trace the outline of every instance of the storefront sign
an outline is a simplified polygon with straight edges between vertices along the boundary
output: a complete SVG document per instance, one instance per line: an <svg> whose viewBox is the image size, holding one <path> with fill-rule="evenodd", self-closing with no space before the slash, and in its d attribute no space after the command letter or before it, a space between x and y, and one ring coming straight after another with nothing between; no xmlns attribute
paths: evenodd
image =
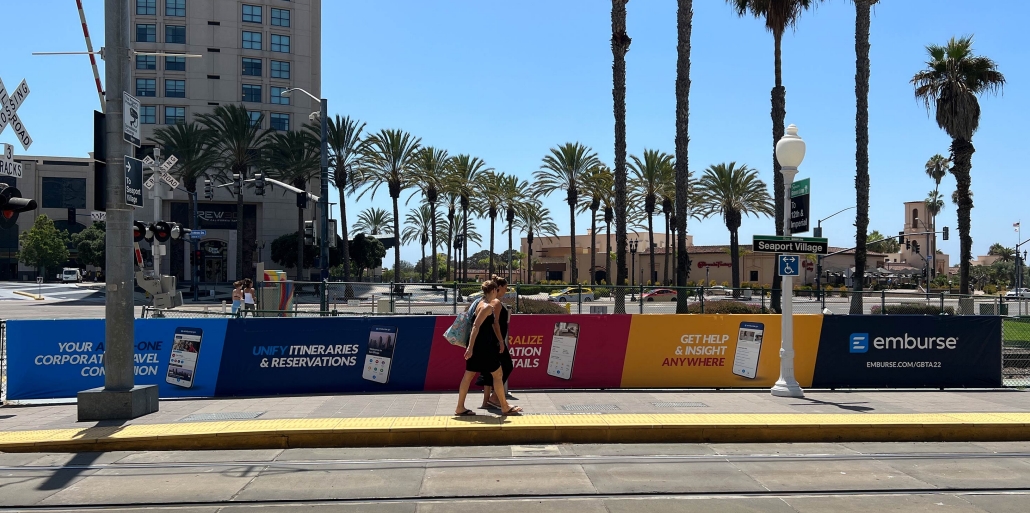
<svg viewBox="0 0 1030 513"><path fill-rule="evenodd" d="M715 267L713 268L726 267L728 268L732 266L732 264L728 262L711 262L699 261L697 264L697 268L701 269Z"/></svg>

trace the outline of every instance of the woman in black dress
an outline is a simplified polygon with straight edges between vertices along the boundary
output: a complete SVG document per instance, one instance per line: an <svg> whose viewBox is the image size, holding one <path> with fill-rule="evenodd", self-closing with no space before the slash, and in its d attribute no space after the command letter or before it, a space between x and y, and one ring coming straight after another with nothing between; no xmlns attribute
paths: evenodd
<svg viewBox="0 0 1030 513"><path fill-rule="evenodd" d="M497 287L496 296L491 302L494 312L493 318L495 335L502 341L503 351L500 355L500 361L502 372L503 389L508 390L508 381L514 367L510 351L509 338L509 324L511 315L509 310L501 299L506 296L508 283L504 278L494 275L493 280ZM500 408L501 406L493 386L493 379L491 374L481 374L476 384L484 387L484 399L483 408L493 407Z"/></svg>
<svg viewBox="0 0 1030 513"><path fill-rule="evenodd" d="M483 299L477 306L470 337L469 345L464 355L466 362L466 370L460 385L458 403L455 414L461 416L476 415L465 407L465 401L469 387L476 373L490 374L497 385L502 414L506 415L517 414L521 413L521 408L510 406L504 398L500 357L503 348L493 328L493 318L494 309L490 303L496 295L497 285L492 280L482 283Z"/></svg>

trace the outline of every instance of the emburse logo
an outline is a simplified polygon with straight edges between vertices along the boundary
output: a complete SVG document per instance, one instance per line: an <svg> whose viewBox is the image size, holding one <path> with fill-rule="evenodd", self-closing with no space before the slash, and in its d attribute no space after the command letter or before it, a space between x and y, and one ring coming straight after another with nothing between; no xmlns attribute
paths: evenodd
<svg viewBox="0 0 1030 513"><path fill-rule="evenodd" d="M855 333L850 336L850 353L866 353L870 347L879 350L911 350L934 349L956 349L959 337L913 337L906 333L900 336L877 337L870 339L868 334L862 333Z"/></svg>

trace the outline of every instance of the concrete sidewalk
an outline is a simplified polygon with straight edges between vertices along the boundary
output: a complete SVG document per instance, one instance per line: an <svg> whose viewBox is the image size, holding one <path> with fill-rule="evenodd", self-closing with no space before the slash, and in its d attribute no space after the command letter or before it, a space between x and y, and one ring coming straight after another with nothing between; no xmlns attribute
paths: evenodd
<svg viewBox="0 0 1030 513"><path fill-rule="evenodd" d="M456 393L369 394L162 401L159 413L121 423L76 423L76 404L16 405L0 406L0 451L218 448L319 447L347 446L582 442L917 441L1030 440L1030 394L1011 389L976 391L809 391L804 399L772 397L767 391L666 391L622 390L596 391L513 391L527 415L501 417L496 410L479 409L482 393L471 393L466 405L476 411L478 416L455 418Z"/></svg>

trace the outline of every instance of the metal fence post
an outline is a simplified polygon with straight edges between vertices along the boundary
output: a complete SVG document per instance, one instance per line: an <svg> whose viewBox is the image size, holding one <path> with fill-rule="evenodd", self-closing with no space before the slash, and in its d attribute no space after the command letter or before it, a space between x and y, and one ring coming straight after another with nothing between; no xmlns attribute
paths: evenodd
<svg viewBox="0 0 1030 513"><path fill-rule="evenodd" d="M639 311L642 315L644 312L644 302L643 293L644 287L642 283L639 286Z"/></svg>
<svg viewBox="0 0 1030 513"><path fill-rule="evenodd" d="M577 294L577 312L582 315L582 306L583 300L584 290L582 286L581 285Z"/></svg>
<svg viewBox="0 0 1030 513"><path fill-rule="evenodd" d="M944 294L942 291L940 294L940 304L941 308L940 313L943 314L945 313L945 299Z"/></svg>
<svg viewBox="0 0 1030 513"><path fill-rule="evenodd" d="M886 315L887 311L886 306L886 292L885 290L881 290L881 315Z"/></svg>
<svg viewBox="0 0 1030 513"><path fill-rule="evenodd" d="M705 296L705 292L704 287L703 285L700 289L700 313L704 314ZM764 300L763 298L763 302L764 304Z"/></svg>
<svg viewBox="0 0 1030 513"><path fill-rule="evenodd" d="M516 314L519 313L519 298L520 300L519 285L517 284L514 285L515 295L515 305L514 309Z"/></svg>
<svg viewBox="0 0 1030 513"><path fill-rule="evenodd" d="M458 285L456 281L453 283L452 306L452 312L455 316L457 314L458 290Z"/></svg>

